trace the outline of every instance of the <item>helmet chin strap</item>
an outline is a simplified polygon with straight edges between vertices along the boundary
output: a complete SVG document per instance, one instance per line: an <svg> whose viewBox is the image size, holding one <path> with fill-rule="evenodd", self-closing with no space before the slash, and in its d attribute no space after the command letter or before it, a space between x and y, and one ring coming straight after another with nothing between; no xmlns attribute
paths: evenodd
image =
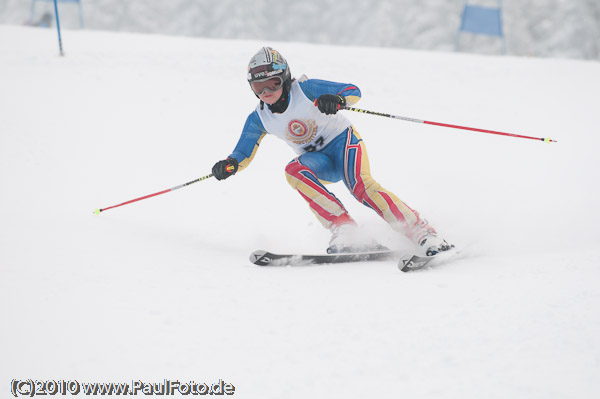
<svg viewBox="0 0 600 399"><path fill-rule="evenodd" d="M270 105L269 104L269 108L272 112L279 113L284 113L287 108L289 104L289 92L284 92L279 99L274 104Z"/></svg>

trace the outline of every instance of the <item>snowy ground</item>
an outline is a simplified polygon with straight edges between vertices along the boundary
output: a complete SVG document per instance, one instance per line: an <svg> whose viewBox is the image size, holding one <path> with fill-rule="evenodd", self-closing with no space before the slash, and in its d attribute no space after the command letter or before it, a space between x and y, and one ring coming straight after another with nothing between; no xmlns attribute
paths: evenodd
<svg viewBox="0 0 600 399"><path fill-rule="evenodd" d="M56 31L0 25L0 304L1 336L0 395L7 398L12 378L121 382L172 379L214 382L220 378L235 385L235 398L271 398L596 398L600 393L600 305L598 238L600 189L598 93L600 89L600 64L593 62L503 58L393 50L184 38L95 32L64 32L65 57L57 57ZM360 107L417 118L557 139L557 144L472 133L357 114L348 114L367 143L374 177L424 215L468 256L438 269L409 274L399 272L394 262L294 268L258 268L247 261L254 249L323 252L329 238L298 195L287 186L282 169L294 155L284 144L268 136L250 168L226 181L207 180L177 191L95 215L91 211L186 182L209 173L214 162L229 154L256 100L244 80L247 60L263 44L275 45L290 61L293 74L356 83L363 91ZM340 183L332 188L363 227L387 245L409 249L375 214L353 201Z"/></svg>

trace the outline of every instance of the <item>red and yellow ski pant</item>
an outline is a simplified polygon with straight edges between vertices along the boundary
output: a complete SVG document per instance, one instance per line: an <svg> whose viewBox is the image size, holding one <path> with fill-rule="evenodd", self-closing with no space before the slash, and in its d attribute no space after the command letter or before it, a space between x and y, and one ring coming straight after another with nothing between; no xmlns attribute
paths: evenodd
<svg viewBox="0 0 600 399"><path fill-rule="evenodd" d="M420 218L419 213L412 209L392 193L384 188L372 178L367 154L364 142L353 127L349 127L321 150L302 154L290 162L285 169L287 181L308 203L310 208L324 227L332 229L342 224L355 223L339 199L323 185L329 182L336 182L342 180L346 186L358 201L377 212L393 229L406 235L417 243L427 234L435 231L425 220Z"/></svg>

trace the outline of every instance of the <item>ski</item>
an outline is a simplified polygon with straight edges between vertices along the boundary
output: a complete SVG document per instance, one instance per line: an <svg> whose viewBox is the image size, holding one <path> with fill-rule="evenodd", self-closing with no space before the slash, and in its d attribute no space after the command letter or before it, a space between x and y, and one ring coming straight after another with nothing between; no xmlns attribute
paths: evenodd
<svg viewBox="0 0 600 399"><path fill-rule="evenodd" d="M456 255L460 252L456 251L458 250L453 249L431 256L408 255L403 257L399 260L398 267L401 271L406 272L421 270L427 267L431 267L439 265L450 261Z"/></svg>
<svg viewBox="0 0 600 399"><path fill-rule="evenodd" d="M297 254L277 254L262 250L257 250L252 253L249 258L252 263L261 266L293 266L342 263L357 262L382 261L397 258L398 252L389 250L385 251L364 252L356 253L348 253L326 254L315 255Z"/></svg>

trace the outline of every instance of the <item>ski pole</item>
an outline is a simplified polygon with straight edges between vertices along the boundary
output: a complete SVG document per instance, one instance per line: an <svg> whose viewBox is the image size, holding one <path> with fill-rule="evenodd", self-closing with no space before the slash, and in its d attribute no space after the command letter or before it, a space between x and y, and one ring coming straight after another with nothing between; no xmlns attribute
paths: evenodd
<svg viewBox="0 0 600 399"><path fill-rule="evenodd" d="M492 134L508 136L512 137L536 140L542 141L547 143L558 142L549 138L541 138L496 131L476 128L462 126L443 123L434 122L400 116L383 113L350 107L345 107L341 109L362 113L380 116L412 122L439 126L460 129Z"/></svg>
<svg viewBox="0 0 600 399"><path fill-rule="evenodd" d="M57 2L57 0L54 0L54 6L56 22L57 26L58 38L59 46L60 56L64 56L62 44L61 34L59 18Z"/></svg>
<svg viewBox="0 0 600 399"><path fill-rule="evenodd" d="M179 189L200 181L205 180L213 176L213 173L205 176L183 184L152 194L137 198L115 205L105 208L98 208L93 211L97 215L106 210L118 207L135 202L145 199L163 194L169 192Z"/></svg>

